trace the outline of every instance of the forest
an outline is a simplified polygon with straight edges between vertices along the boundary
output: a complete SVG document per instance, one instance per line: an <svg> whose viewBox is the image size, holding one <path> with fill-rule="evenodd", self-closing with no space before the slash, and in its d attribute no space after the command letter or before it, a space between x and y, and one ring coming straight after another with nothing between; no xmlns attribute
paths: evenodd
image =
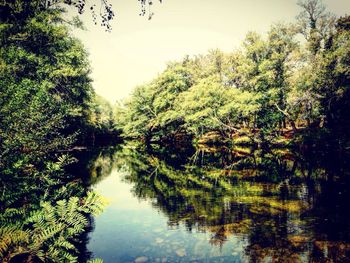
<svg viewBox="0 0 350 263"><path fill-rule="evenodd" d="M186 56L180 61L170 62L165 70L151 82L137 87L130 98L117 108L117 122L125 137L140 138L150 142L165 141L175 141L182 137L190 137L201 141L261 144L265 142L288 143L294 138L294 143L301 143L306 139L313 139L323 141L322 137L332 144L340 144L342 148L349 148L349 143L345 138L349 138L349 87L350 17L336 17L329 13L318 1L310 1L302 4L303 10L292 25L280 23L272 25L266 36L253 32L248 33L240 48L230 53L225 53L218 50L210 50L206 55Z"/></svg>
<svg viewBox="0 0 350 263"><path fill-rule="evenodd" d="M252 242L246 251L252 261L259 262L268 256L283 257L285 245L275 240L262 249L268 237L265 227L274 227L270 235L282 235L276 229L280 224L288 224L287 215L292 215L296 228L303 229L302 234L290 236L284 233L282 240L288 240L288 254L308 250L303 246L317 240L319 233L324 234L317 217L332 206L321 202L334 193L324 185L330 185L347 196L348 161L350 146L350 16L337 16L329 12L323 3L317 0L305 0L297 2L301 11L293 23L274 23L266 34L248 32L240 47L229 52L213 49L204 54L186 55L180 60L168 62L165 70L149 82L139 85L128 98L113 105L94 91L88 52L81 41L73 35L74 28L84 28L79 16L85 9L89 9L93 21L107 31L113 30L110 24L115 12L107 0L101 2L101 11L84 1L3 0L0 6L0 262L103 262L86 251L87 233L93 231L95 216L102 214L108 203L102 195L94 190L93 185L116 169L122 173L129 172L124 180L133 185L133 194L140 200L153 200L153 205L167 217L171 227L184 223L186 230L212 233L209 244L222 246L233 235L248 235ZM343 219L349 215L333 210L344 227L344 250L338 240L328 246L338 253L333 259L347 260L349 253L349 226ZM82 173L80 154L107 147L122 147L93 157L94 165L88 162L89 175ZM304 230L304 225L313 225L303 217L296 223L298 217L307 209L318 224L317 231ZM342 169L336 170L336 177L327 162L327 156L339 157ZM154 14L148 9L153 1L139 1L141 16ZM308 199L302 199L302 187L311 188L305 195ZM182 248L175 253L181 258L186 256ZM139 257L132 262L147 262L148 258ZM73 10L76 16L67 18L67 10ZM339 201L339 209L344 209L344 202L334 198ZM260 230L266 234L256 238ZM338 221L332 221L332 227L336 227ZM316 261L322 257L312 254ZM324 252L326 245L317 248ZM338 185L332 181L335 177L339 181ZM336 229L336 233L341 236L341 229ZM281 191L291 191L284 196Z"/></svg>

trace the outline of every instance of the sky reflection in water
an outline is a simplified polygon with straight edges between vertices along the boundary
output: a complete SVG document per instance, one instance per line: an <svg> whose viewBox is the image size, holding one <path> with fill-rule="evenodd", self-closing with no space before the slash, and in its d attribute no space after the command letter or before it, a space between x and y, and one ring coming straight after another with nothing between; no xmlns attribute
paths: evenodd
<svg viewBox="0 0 350 263"><path fill-rule="evenodd" d="M87 166L93 188L109 199L110 203L103 214L95 219L95 227L89 235L88 249L92 252L94 257L102 258L106 262L269 262L275 260L279 262L308 262L312 260L316 262L347 262L350 252L348 215L346 200L349 200L348 183L343 177L349 174L348 164L338 159L335 167L321 158L315 161L282 149L265 152L242 148L231 151L227 148L215 149L147 149L140 145L129 144L117 149L102 151L90 159Z"/></svg>

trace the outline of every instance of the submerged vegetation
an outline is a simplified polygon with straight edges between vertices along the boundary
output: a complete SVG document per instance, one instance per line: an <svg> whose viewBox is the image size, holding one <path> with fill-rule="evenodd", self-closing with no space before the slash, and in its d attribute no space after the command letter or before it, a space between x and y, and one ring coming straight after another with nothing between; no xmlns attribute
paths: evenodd
<svg viewBox="0 0 350 263"><path fill-rule="evenodd" d="M126 143L121 147L106 149L90 156L86 172L91 174L92 184L104 179L113 171L121 172L123 182L131 185L131 191L134 197L149 202L154 211L152 221L160 211L165 216L169 231L157 233L154 244L146 239L146 252L150 262L155 262L158 257L167 257L167 262L176 262L180 259L186 263L194 258L200 262L209 259L225 262L233 262L232 251L237 251L237 262L263 262L267 261L296 262L346 262L350 252L350 241L347 203L350 167L348 161L349 155L343 156L333 153L325 154L321 158L313 154L300 155L287 149L281 149L268 152L248 148L232 149L228 147L176 148L167 148L155 145L148 149L143 143ZM192 235L207 234L197 240L188 242L182 237L172 240L171 233L182 229ZM116 233L125 227L126 222L122 222L120 226L104 221L107 226L114 225L115 229L108 229L109 233ZM139 244L139 237L130 236L131 244ZM113 255L122 258L124 251L116 251ZM149 226L144 227L148 234L154 230ZM130 213L130 220L136 220L127 209L124 213ZM169 249L178 255L174 258ZM117 203L112 209L119 209ZM182 247L187 253L180 253ZM135 253L140 245L135 245ZM178 240L182 246L175 245ZM220 255L214 253L223 250ZM139 254L130 254L136 258ZM115 181L117 176L112 176ZM242 155L243 149L246 154Z"/></svg>

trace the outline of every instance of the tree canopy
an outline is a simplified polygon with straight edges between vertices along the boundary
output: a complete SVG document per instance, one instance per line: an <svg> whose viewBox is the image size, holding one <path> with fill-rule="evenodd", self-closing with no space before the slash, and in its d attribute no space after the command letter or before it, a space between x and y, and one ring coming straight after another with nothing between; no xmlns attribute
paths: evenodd
<svg viewBox="0 0 350 263"><path fill-rule="evenodd" d="M210 50L207 55L186 56L183 60L169 63L165 71L152 81L137 88L126 102L123 110L119 110L122 115L119 119L123 126L125 136L137 136L152 140L158 140L184 133L199 137L206 133L214 131L228 138L240 130L247 128L252 131L258 131L262 138L266 135L272 136L281 134L285 130L291 129L296 132L317 127L321 130L349 127L349 117L344 113L349 104L349 35L349 16L337 18L327 11L320 1L314 0L299 1L302 10L293 24L273 24L265 36L252 32L248 33L240 48L230 53L224 53L219 50ZM300 41L300 36L305 37L305 41Z"/></svg>

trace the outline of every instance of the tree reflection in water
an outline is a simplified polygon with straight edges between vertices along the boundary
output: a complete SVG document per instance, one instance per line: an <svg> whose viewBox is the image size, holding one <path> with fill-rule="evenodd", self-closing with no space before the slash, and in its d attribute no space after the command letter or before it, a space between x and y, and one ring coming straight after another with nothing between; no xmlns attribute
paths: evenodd
<svg viewBox="0 0 350 263"><path fill-rule="evenodd" d="M210 244L221 247L233 235L249 241L244 251L248 261L257 262L272 260L279 262L346 262L350 255L350 224L347 200L349 200L349 165L346 157L332 154L322 155L315 153L296 154L286 149L277 149L261 150L245 148L211 148L203 146L186 148L167 149L158 146L148 147L141 144L129 143L118 149L100 154L90 166L93 175L92 183L109 174L112 169L117 169L125 174L124 180L133 185L132 192L137 198L151 202L153 207L161 211L167 216L169 227L174 228L184 225L189 232L197 231L210 233Z"/></svg>
<svg viewBox="0 0 350 263"><path fill-rule="evenodd" d="M72 237L69 220L79 218L79 214L88 215L101 209L102 202L97 199L91 203L90 210L81 211L81 206L92 186L116 170L122 173L124 182L132 185L132 192L138 199L150 202L155 209L166 215L169 228L176 229L183 226L190 232L204 232L210 235L209 243L213 246L221 247L234 237L243 241L243 258L250 262L347 262L350 257L350 226L348 205L350 178L349 156L332 153L320 155L316 153L299 153L284 149L261 149L196 146L198 147L174 147L147 146L137 143L126 143L125 145L88 152L76 157L81 161L69 168L68 173L76 174L64 182L60 176L43 181L33 178L2 181L3 193L1 197L0 235L2 244L1 255L5 261L17 262L32 257L33 262L56 257L57 261L75 259L82 263L92 257L86 248L87 232ZM85 231L92 231L92 218L88 216L90 229L84 226ZM60 222L61 231L55 232L56 222ZM47 211L51 211L55 218L52 222L50 217ZM71 212L68 217L64 212L69 208ZM39 224L43 218L45 225Z"/></svg>

